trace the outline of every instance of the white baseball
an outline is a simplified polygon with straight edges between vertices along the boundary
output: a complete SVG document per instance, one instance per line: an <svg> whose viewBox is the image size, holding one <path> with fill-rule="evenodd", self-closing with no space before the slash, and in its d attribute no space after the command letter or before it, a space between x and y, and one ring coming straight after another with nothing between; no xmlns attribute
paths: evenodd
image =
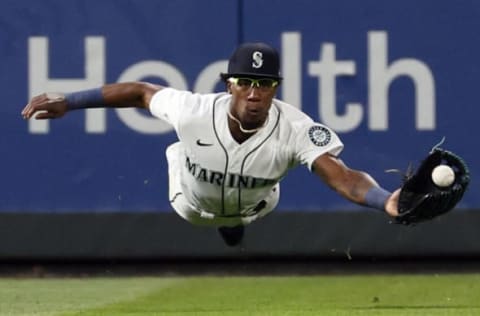
<svg viewBox="0 0 480 316"><path fill-rule="evenodd" d="M454 182L455 178L455 174L452 168L446 165L440 165L436 167L435 167L432 172L432 180L434 184L440 187L445 187L449 186Z"/></svg>

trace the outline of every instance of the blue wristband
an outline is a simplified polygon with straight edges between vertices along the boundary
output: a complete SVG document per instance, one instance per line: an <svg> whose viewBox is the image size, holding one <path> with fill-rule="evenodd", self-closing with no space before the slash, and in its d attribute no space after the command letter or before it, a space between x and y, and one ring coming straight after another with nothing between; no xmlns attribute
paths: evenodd
<svg viewBox="0 0 480 316"><path fill-rule="evenodd" d="M380 187L374 186L373 187L369 189L365 196L365 205L380 210L385 211L385 204L387 200L392 193Z"/></svg>
<svg viewBox="0 0 480 316"><path fill-rule="evenodd" d="M94 108L103 107L106 105L103 96L101 88L96 88L94 89L87 90L76 92L70 93L65 95L65 99L67 104L67 108L70 110L89 108Z"/></svg>

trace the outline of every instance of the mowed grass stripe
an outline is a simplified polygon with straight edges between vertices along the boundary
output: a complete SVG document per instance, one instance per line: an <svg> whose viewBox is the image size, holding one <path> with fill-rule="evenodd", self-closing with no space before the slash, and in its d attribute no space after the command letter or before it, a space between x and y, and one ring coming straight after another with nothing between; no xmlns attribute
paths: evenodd
<svg viewBox="0 0 480 316"><path fill-rule="evenodd" d="M180 278L184 282L170 282L168 286L156 289L134 299L116 303L82 312L76 315L220 315L225 316L248 315L480 315L480 274L443 275L410 275L326 276L284 277L201 277Z"/></svg>
<svg viewBox="0 0 480 316"><path fill-rule="evenodd" d="M120 301L134 300L138 296L144 295L153 290L157 290L176 282L182 282L182 279L168 279L145 277L137 277L133 278L49 278L45 279L5 278L0 279L0 316L10 315L14 316L18 315L27 316L33 315L40 316L61 315L71 313L76 313L83 310L88 310Z"/></svg>
<svg viewBox="0 0 480 316"><path fill-rule="evenodd" d="M463 315L480 315L480 274L442 274L440 275L375 275L319 276L233 277L152 277L61 279L0 279L0 315L61 315L65 316L78 315L220 315L225 316L248 315Z"/></svg>

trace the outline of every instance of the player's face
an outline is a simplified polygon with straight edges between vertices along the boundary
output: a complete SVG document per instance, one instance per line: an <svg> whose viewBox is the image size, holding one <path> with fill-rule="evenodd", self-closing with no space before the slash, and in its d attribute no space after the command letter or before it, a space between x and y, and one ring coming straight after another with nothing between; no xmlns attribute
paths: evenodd
<svg viewBox="0 0 480 316"><path fill-rule="evenodd" d="M230 78L227 83L228 90L232 95L231 113L240 120L244 128L252 129L263 125L268 115L272 100L276 93L279 82L275 80L267 78L259 78L255 79L251 78Z"/></svg>

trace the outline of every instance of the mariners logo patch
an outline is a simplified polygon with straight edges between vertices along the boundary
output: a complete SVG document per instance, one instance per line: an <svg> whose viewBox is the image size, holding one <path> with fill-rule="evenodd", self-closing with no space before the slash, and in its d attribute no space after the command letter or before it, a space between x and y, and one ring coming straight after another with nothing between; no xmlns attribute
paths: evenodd
<svg viewBox="0 0 480 316"><path fill-rule="evenodd" d="M309 128L308 133L309 137L313 144L317 146L325 146L330 143L331 139L331 133L326 127L316 125Z"/></svg>

